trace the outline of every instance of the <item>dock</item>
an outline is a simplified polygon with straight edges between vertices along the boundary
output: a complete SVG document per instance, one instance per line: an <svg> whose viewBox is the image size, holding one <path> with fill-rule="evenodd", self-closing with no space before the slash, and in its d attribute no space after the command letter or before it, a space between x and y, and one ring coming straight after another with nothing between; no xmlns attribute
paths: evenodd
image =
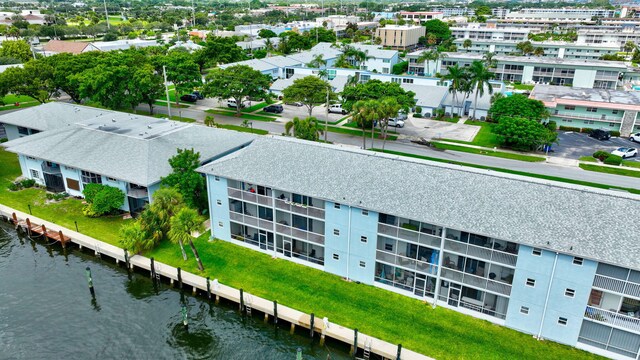
<svg viewBox="0 0 640 360"><path fill-rule="evenodd" d="M80 249L85 248L94 251L96 256L112 258L118 264L122 263L131 270L137 268L146 272L159 281L163 278L173 284L179 283L183 289L191 289L194 294L199 293L217 301L223 299L238 304L240 312L249 314L262 313L266 321L270 319L274 324L283 321L289 323L292 333L296 327L308 329L311 337L319 336L322 344L327 337L349 344L354 357L360 348L368 358L369 352L385 359L408 360L433 360L431 358L404 348L399 344L392 344L348 328L323 320L325 316L330 318L330 314L307 314L276 302L253 295L241 289L237 289L207 278L155 261L151 258L139 255L130 256L124 249L101 241L80 233L5 206L0 204L0 216L30 234L44 235L65 247L69 243L76 244Z"/></svg>

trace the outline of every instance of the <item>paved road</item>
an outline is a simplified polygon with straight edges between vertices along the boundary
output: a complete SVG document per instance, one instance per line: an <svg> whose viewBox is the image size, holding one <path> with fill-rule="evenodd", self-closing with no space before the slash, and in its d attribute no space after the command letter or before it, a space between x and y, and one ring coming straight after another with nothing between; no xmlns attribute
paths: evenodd
<svg viewBox="0 0 640 360"><path fill-rule="evenodd" d="M617 186L640 189L640 182L637 178L587 171L574 166L563 166L545 163L533 163L454 151L440 151L412 143L406 139L400 139L396 141L387 141L385 148L389 150L418 154L435 158L501 168L532 173ZM284 125L288 119L281 117L272 122L253 121L253 128L263 129L275 134L280 134L284 132ZM362 137L343 134L328 133L328 141L338 144L352 145L358 147L362 147ZM186 108L181 110L182 115L202 121L206 114L201 110ZM221 115L215 115L216 121L220 123L238 125L242 123L242 119ZM166 108L155 107L157 113L166 113ZM381 147L381 141L375 140L375 147ZM367 138L367 147L371 147L371 139ZM145 106L139 108L146 111ZM399 129L399 134L404 130Z"/></svg>
<svg viewBox="0 0 640 360"><path fill-rule="evenodd" d="M591 156L595 151L599 150L612 151L619 147L629 147L640 148L640 144L631 142L628 138L611 138L610 140L602 141L594 139L583 133L567 132L559 132L558 141L559 139L559 144L555 146L553 156L557 156L577 159L583 156ZM627 160L640 161L639 157L627 159Z"/></svg>

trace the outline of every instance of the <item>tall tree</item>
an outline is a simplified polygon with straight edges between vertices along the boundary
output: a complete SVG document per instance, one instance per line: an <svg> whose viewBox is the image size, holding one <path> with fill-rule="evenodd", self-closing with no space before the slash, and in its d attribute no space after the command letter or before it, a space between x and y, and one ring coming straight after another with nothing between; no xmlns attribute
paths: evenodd
<svg viewBox="0 0 640 360"><path fill-rule="evenodd" d="M175 187L182 196L186 205L203 211L206 207L206 190L204 177L196 171L200 164L200 154L192 149L178 149L176 155L169 159L169 163L173 170L167 177L162 178L162 184L171 187Z"/></svg>
<svg viewBox="0 0 640 360"><path fill-rule="evenodd" d="M58 90L54 80L54 71L53 67L38 60L34 60L26 63L21 67L10 67L0 74L0 81L8 91L17 95L24 95L32 97L42 104L47 101L53 96L58 96Z"/></svg>
<svg viewBox="0 0 640 360"><path fill-rule="evenodd" d="M486 68L484 64L480 61L476 60L471 65L469 69L471 88L475 90L475 94L473 114L473 119L477 119L476 115L478 96L484 96L485 88L487 89L489 94L493 94L493 89L492 85L489 81L494 78L494 74Z"/></svg>
<svg viewBox="0 0 640 360"><path fill-rule="evenodd" d="M175 97L177 103L179 99L182 94L191 93L194 89L194 88L202 86L202 76L192 54L184 51L171 51L163 58L163 63L166 67L167 80L171 82L175 85Z"/></svg>
<svg viewBox="0 0 640 360"><path fill-rule="evenodd" d="M426 21L424 25L426 29L427 39L431 34L436 40L436 44L438 44L445 40L451 38L451 31L447 23L437 19Z"/></svg>
<svg viewBox="0 0 640 360"><path fill-rule="evenodd" d="M26 62L33 59L33 54L30 46L26 41L22 40L6 40L1 43L0 52L0 57L8 57L17 59L22 62Z"/></svg>
<svg viewBox="0 0 640 360"><path fill-rule="evenodd" d="M498 120L502 117L516 117L539 121L549 117L549 113L545 106L540 100L530 99L526 96L521 94L514 94L514 95L497 99L492 105L489 112L491 117L495 120Z"/></svg>
<svg viewBox="0 0 640 360"><path fill-rule="evenodd" d="M155 71L154 67L150 64L144 64L136 68L131 79L135 89L140 93L140 102L144 103L148 105L150 114L153 115L153 111L156 100L162 98L165 90L162 76Z"/></svg>
<svg viewBox="0 0 640 360"><path fill-rule="evenodd" d="M319 69L327 65L327 61L323 59L323 54L315 54L312 59L307 65L307 67L313 68L317 68Z"/></svg>
<svg viewBox="0 0 640 360"><path fill-rule="evenodd" d="M250 67L245 65L234 65L224 69L218 68L214 69L207 75L203 89L203 94L208 97L219 97L225 99L231 98L235 100L236 104L236 113L240 117L243 101L246 97L259 98L266 96L266 92L270 85L271 79L268 75L263 75L260 71L254 70Z"/></svg>
<svg viewBox="0 0 640 360"><path fill-rule="evenodd" d="M391 97L383 98L380 103L379 112L381 117L379 121L380 121L380 127L382 135L383 141L382 150L385 150L386 139L388 132L388 124L390 119L398 116L398 112L401 108L400 104L399 104L395 98Z"/></svg>
<svg viewBox="0 0 640 360"><path fill-rule="evenodd" d="M364 83L358 83L353 86L346 86L341 95L343 102L342 107L350 112L354 104L354 103L360 100L376 100L389 97L395 98L399 105L403 108L412 108L415 104L415 96L416 94L411 91L407 91L400 86L400 84L393 82L383 82L379 80L371 80Z"/></svg>
<svg viewBox="0 0 640 360"><path fill-rule="evenodd" d="M486 52L483 56L483 61L486 67L491 68L495 68L496 66L496 60L494 59L495 55L495 53L491 52Z"/></svg>
<svg viewBox="0 0 640 360"><path fill-rule="evenodd" d="M182 207L175 216L172 217L170 222L171 228L169 231L168 236L172 242L180 244L183 254L183 259L187 260L183 245L184 242L188 242L196 260L200 271L204 270L203 265L193 241L192 232L204 232L203 219L196 210L186 207Z"/></svg>
<svg viewBox="0 0 640 360"><path fill-rule="evenodd" d="M46 57L41 60L52 66L54 70L54 83L57 88L65 92L74 102L79 104L82 99L80 91L80 84L79 77L76 75L94 67L105 53L94 51L74 55L67 53L61 53Z"/></svg>
<svg viewBox="0 0 640 360"><path fill-rule="evenodd" d="M472 40L470 39L465 39L463 43L463 47L465 50L471 47L472 45Z"/></svg>
<svg viewBox="0 0 640 360"><path fill-rule="evenodd" d="M313 109L316 106L325 103L327 100L327 96L330 100L336 97L332 90L330 85L325 81L316 76L310 75L305 77L294 80L293 84L283 90L284 100L286 102L301 102L308 110L309 115L311 118Z"/></svg>
<svg viewBox="0 0 640 360"><path fill-rule="evenodd" d="M463 83L465 80L466 75L464 69L460 68L458 64L453 65L455 66L447 66L447 74L441 77L443 81L449 81L449 91L452 95L452 115L454 115L457 102L457 96L459 92L463 91Z"/></svg>
<svg viewBox="0 0 640 360"><path fill-rule="evenodd" d="M366 132L368 128L373 128L373 124L379 117L378 110L379 112L380 103L376 100L368 99L370 100L360 100L354 103L352 113L352 119L358 126L362 131L363 140L363 144L362 148L366 150Z"/></svg>
<svg viewBox="0 0 640 360"><path fill-rule="evenodd" d="M152 203L145 208L140 218L143 230L147 232L148 236L153 238L157 241L164 239L170 229L170 219L185 205L183 197L177 188L163 186L152 194L153 199Z"/></svg>
<svg viewBox="0 0 640 360"><path fill-rule="evenodd" d="M417 60L416 59L417 63L424 63L426 70L425 76L429 76L431 75L430 68L430 62L433 61L437 62L440 58L440 54L438 51L434 50L424 50Z"/></svg>

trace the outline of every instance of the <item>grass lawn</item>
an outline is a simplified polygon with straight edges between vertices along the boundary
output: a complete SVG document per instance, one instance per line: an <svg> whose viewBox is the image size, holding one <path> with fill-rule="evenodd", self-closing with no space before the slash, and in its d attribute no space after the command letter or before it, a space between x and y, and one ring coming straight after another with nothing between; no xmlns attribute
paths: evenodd
<svg viewBox="0 0 640 360"><path fill-rule="evenodd" d="M590 171L599 172L618 175L634 177L640 178L640 171L636 170L630 170L623 167L608 167L596 165L588 164L579 164L580 168Z"/></svg>
<svg viewBox="0 0 640 360"><path fill-rule="evenodd" d="M355 129L346 127L328 126L327 129L330 132L339 133L357 136L363 136L363 131L359 129ZM397 136L389 134L387 136L387 140L397 140ZM377 134L376 138L380 139L381 137L379 130L375 132ZM369 139L371 136L371 132L367 131L366 133Z"/></svg>
<svg viewBox="0 0 640 360"><path fill-rule="evenodd" d="M251 120L271 122L276 120L276 118L253 114L246 114L244 113L240 115L240 118ZM210 110L206 110L206 112L214 114L223 115L233 117L238 117L234 111L230 111L213 109L208 109Z"/></svg>
<svg viewBox="0 0 640 360"><path fill-rule="evenodd" d="M533 90L534 86L535 85L517 84L512 84L515 90Z"/></svg>
<svg viewBox="0 0 640 360"><path fill-rule="evenodd" d="M251 133L260 135L264 135L268 134L268 130L256 129L251 129L250 127L246 127L234 125L226 124L218 124L218 127L221 128L242 132Z"/></svg>
<svg viewBox="0 0 640 360"><path fill-rule="evenodd" d="M10 94L5 96L0 100L7 105L18 103L29 102L37 101L37 100L31 97L23 95L16 95Z"/></svg>
<svg viewBox="0 0 640 360"><path fill-rule="evenodd" d="M540 162L545 160L545 157L534 156L522 154L518 154L496 151L490 151L462 146L453 145L440 143L436 142L431 142L435 147L441 149L458 151L470 153L490 156L522 161L533 162Z"/></svg>
<svg viewBox="0 0 640 360"><path fill-rule="evenodd" d="M77 221L80 232L118 246L118 228L127 221L120 216L93 218L85 217L82 213L82 201L70 198L57 203L45 204L45 190L36 188L27 189L11 193L7 188L8 184L22 173L17 159L17 155L0 149L0 196L0 203L24 212L28 213L30 204L33 215L71 229L75 229L74 221Z"/></svg>
<svg viewBox="0 0 640 360"><path fill-rule="evenodd" d="M308 313L314 312L318 318L327 316L331 322L352 328L395 344L402 343L403 347L440 359L530 359L551 358L596 359L595 355L549 341L540 342L525 334L440 307L434 309L424 302L368 285L347 282L337 276L264 254L219 240L209 243L207 233L194 241L205 267L205 272L198 271L196 263L188 248L189 260L183 262L179 246L164 242L146 256L153 256L156 260L213 279L253 294Z"/></svg>
<svg viewBox="0 0 640 360"><path fill-rule="evenodd" d="M7 110L20 109L35 106L40 105L40 103L36 101L32 102L22 103L21 102L19 106L11 105L0 106L0 112L3 111Z"/></svg>
<svg viewBox="0 0 640 360"><path fill-rule="evenodd" d="M241 109L241 112L246 113L250 113L260 110L269 105L265 102L261 102L251 106Z"/></svg>
<svg viewBox="0 0 640 360"><path fill-rule="evenodd" d="M178 104L178 105L174 102L176 101L172 101L171 106L172 110L174 108L188 108L189 106L190 105ZM167 106L167 102L164 100L156 100L154 103L154 105L158 106L165 107Z"/></svg>
<svg viewBox="0 0 640 360"><path fill-rule="evenodd" d="M493 127L497 124L487 122L479 121L474 121L468 120L464 123L467 125L481 126L473 141L469 142L462 141L458 140L446 139L441 139L450 142L454 142L492 148L500 145L498 140L497 135L492 132Z"/></svg>
<svg viewBox="0 0 640 360"><path fill-rule="evenodd" d="M427 160L436 162L440 162L470 167L495 171L518 175L554 181L574 184L603 189L614 189L626 191L636 194L640 194L640 189L622 187L583 181L552 176L538 174L493 167L473 164L469 163L453 161L414 154L407 153L388 150L384 150L385 153L409 157ZM372 149L370 150L382 152L382 149Z"/></svg>
<svg viewBox="0 0 640 360"><path fill-rule="evenodd" d="M622 162L622 166L625 167L640 168L640 162L635 161L623 160ZM588 162L599 163L599 161L591 156L583 156L578 159L581 161Z"/></svg>
<svg viewBox="0 0 640 360"><path fill-rule="evenodd" d="M598 163L598 160L591 156L583 156L579 158L579 161L590 162Z"/></svg>
<svg viewBox="0 0 640 360"><path fill-rule="evenodd" d="M279 114L263 111L260 111L253 113L257 115L262 115L276 117L281 117L281 115Z"/></svg>
<svg viewBox="0 0 640 360"><path fill-rule="evenodd" d="M172 115L170 119L172 120L189 123L193 123L197 121L196 120L192 118L185 117L181 117L176 115ZM162 114L154 114L153 117L158 118L169 118L168 115Z"/></svg>

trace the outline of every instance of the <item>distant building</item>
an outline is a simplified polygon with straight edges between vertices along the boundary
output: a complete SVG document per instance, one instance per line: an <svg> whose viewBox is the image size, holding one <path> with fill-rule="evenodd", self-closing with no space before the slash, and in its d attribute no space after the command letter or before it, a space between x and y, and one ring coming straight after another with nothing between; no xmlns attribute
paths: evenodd
<svg viewBox="0 0 640 360"><path fill-rule="evenodd" d="M413 48L418 45L419 38L425 36L426 28L420 25L386 25L385 27L376 29L376 37L381 39L381 46L404 50Z"/></svg>
<svg viewBox="0 0 640 360"><path fill-rule="evenodd" d="M570 42L552 41L537 42L531 41L532 46L536 48L541 47L544 52L543 56L552 58L598 60L602 56L608 54L615 54L620 50L620 46L608 44L582 44ZM471 40L471 46L465 48L464 43L467 39L460 38L453 41L457 47L458 52L466 52L480 54L484 54L490 52L499 55L520 55L521 53L517 48L517 44L522 41L492 40Z"/></svg>
<svg viewBox="0 0 640 360"><path fill-rule="evenodd" d="M442 19L444 16L442 12L435 12L421 11L415 12L405 11L401 11L399 14L403 20L421 24L427 21L435 19Z"/></svg>

